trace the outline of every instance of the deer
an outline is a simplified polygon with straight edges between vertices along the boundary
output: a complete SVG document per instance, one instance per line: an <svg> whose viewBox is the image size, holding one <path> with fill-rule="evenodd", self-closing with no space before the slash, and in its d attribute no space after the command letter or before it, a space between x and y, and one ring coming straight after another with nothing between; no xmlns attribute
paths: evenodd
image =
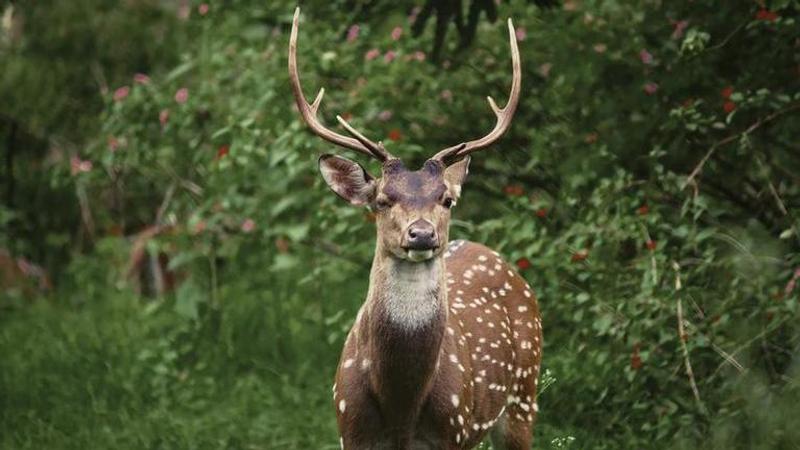
<svg viewBox="0 0 800 450"><path fill-rule="evenodd" d="M325 88L309 104L302 90L297 64L298 8L294 15L289 44L288 67L294 99L303 122L321 139L376 160L381 164L381 177L372 177L361 164L336 154L321 154L318 163L322 178L333 192L354 206L368 207L374 212L377 237L366 297L345 340L332 390L341 447L348 450L379 449L413 450L422 449L471 449L488 436L496 449L521 450L531 447L533 426L538 410L536 396L542 353L542 324L536 297L527 282L498 253L481 244L462 240L448 242L451 213L460 197L472 154L493 144L508 130L519 102L521 86L521 62L512 20L507 21L512 57L512 86L506 105L501 109L490 96L487 100L497 119L494 128L484 137L439 150L417 170L410 170L380 142L373 142L338 115L337 119L348 135L340 134L326 127L317 116Z"/></svg>

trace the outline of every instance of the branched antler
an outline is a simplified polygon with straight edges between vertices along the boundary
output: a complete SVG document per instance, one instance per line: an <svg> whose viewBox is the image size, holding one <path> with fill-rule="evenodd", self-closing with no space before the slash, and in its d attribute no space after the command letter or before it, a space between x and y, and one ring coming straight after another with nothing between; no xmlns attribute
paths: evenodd
<svg viewBox="0 0 800 450"><path fill-rule="evenodd" d="M324 88L321 88L313 103L309 104L303 93L298 72L296 59L298 26L300 10L298 6L294 15L289 46L288 66L292 88L298 109L303 119L314 133L326 140L337 145L354 150L383 162L394 157L386 151L381 142L375 143L357 131L341 118L337 116L338 120L353 137L344 136L329 129L322 124L316 116L324 94Z"/></svg>
<svg viewBox="0 0 800 450"><path fill-rule="evenodd" d="M511 90L507 104L500 109L492 97L487 97L488 103L498 119L494 129L484 137L447 148L437 153L430 159L444 162L460 159L469 154L489 146L501 137L509 128L519 102L521 87L521 69L520 56L514 28L510 18L508 22L509 36L512 55L512 66L513 74Z"/></svg>

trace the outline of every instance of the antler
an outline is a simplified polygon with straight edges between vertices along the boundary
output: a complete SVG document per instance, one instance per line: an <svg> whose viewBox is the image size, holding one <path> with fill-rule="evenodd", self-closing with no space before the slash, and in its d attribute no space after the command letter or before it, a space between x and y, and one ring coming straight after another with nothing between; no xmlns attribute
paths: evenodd
<svg viewBox="0 0 800 450"><path fill-rule="evenodd" d="M434 155L431 159L440 161L460 159L467 155L490 145L500 138L508 129L518 105L521 87L521 71L520 56L514 28L510 17L508 23L509 35L512 57L513 76L511 90L508 101L504 108L499 108L492 97L487 97L488 103L498 119L493 130L484 137L447 148Z"/></svg>
<svg viewBox="0 0 800 450"><path fill-rule="evenodd" d="M304 120L313 132L323 139L340 146L351 149L377 159L381 162L395 158L386 151L381 142L375 143L364 136L349 125L345 120L338 116L338 120L353 137L344 136L325 127L318 119L317 112L324 94L324 88L321 88L313 103L309 104L303 93L299 77L296 59L298 26L300 9L298 6L294 15L289 46L288 67L293 91L297 106Z"/></svg>

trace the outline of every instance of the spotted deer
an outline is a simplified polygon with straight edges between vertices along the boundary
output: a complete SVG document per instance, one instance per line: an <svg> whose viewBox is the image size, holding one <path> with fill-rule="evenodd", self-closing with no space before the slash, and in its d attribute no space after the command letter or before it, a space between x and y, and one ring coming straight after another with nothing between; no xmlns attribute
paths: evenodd
<svg viewBox="0 0 800 450"><path fill-rule="evenodd" d="M303 120L315 134L327 141L378 160L382 165L381 178L373 178L359 163L329 153L319 158L319 169L329 188L351 204L369 207L375 214L377 240L367 296L344 343L333 390L341 447L348 450L375 449L473 449L489 434L496 449L529 450L532 439L532 427L538 410L536 399L542 340L541 320L536 300L526 281L496 252L480 244L464 241L448 242L450 218L468 171L470 154L494 143L509 127L519 101L521 81L520 57L513 26L508 20L514 80L506 107L500 109L491 97L487 99L497 118L495 127L487 136L444 149L426 161L419 170L409 170L380 143L373 142L340 117L336 117L350 137L328 129L316 117L325 89L309 104L303 93L296 63L299 8L294 16L289 46L289 73L296 103Z"/></svg>

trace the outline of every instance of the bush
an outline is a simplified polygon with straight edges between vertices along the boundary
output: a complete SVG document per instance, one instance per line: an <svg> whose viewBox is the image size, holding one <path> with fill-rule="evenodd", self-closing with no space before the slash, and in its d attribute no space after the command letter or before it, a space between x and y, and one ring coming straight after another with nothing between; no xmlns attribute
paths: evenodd
<svg viewBox="0 0 800 450"><path fill-rule="evenodd" d="M800 438L789 422L798 396L798 203L795 112L800 108L793 40L798 4L784 0L763 8L752 4L723 5L713 10L691 2L568 2L551 11L521 1L501 6L501 17L514 16L523 56L523 99L510 134L497 146L476 156L453 226L453 236L487 243L515 263L539 294L545 331L544 367L558 380L542 395L536 447L647 448L791 448ZM9 317L1 345L17 358L3 373L8 445L38 447L69 437L88 444L100 432L107 446L319 448L337 445L326 395L342 340L365 293L374 235L368 212L345 206L319 180L315 167L318 154L333 150L307 132L294 111L286 70L286 51L292 4L229 2L192 15L181 26L182 52L176 65L166 64L106 95L100 128L71 170L53 170L52 179L87 195L98 234L131 233L151 223L169 228L148 245L149 253L170 255L169 269L183 275L177 291L155 301L130 297L121 262L109 275L108 261L123 261L129 245L120 237L104 237L89 255L72 261L72 306L35 306ZM300 70L307 97L326 87L322 113L329 124L338 112L408 162L418 164L439 149L489 129L493 117L482 96L505 99L510 78L507 36L502 23L481 22L476 45L465 51L449 40L440 65L430 64L431 34L411 39L408 10L386 6L387 15L353 25L347 1L304 7L299 40ZM102 426L73 435L66 424L78 423L63 406L77 404L93 408L89 419ZM31 323L52 325L58 331L16 348ZM54 388L46 373L74 376ZM128 417L151 411L128 427Z"/></svg>

